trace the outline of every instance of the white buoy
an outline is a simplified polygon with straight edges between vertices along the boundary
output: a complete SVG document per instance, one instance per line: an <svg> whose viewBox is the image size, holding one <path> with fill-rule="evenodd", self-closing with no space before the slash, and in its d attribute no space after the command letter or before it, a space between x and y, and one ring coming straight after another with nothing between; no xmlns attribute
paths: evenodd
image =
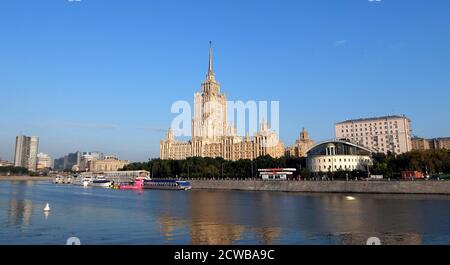
<svg viewBox="0 0 450 265"><path fill-rule="evenodd" d="M46 212L50 212L51 210L49 204L50 203L47 203L43 211Z"/></svg>
<svg viewBox="0 0 450 265"><path fill-rule="evenodd" d="M355 197L350 196L346 196L346 199L349 200L355 200Z"/></svg>

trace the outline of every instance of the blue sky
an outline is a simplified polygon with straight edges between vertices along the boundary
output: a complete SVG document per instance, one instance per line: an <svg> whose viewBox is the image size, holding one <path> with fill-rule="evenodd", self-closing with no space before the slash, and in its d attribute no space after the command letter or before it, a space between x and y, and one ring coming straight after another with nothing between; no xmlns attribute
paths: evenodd
<svg viewBox="0 0 450 265"><path fill-rule="evenodd" d="M143 161L159 155L159 142L175 115L170 112L171 104L177 100L193 101L193 93L198 90L207 70L209 40L213 41L215 74L229 100L280 100L280 138L288 145L294 141L302 127L306 127L315 141L334 137L334 123L345 119L394 114L405 114L412 120L413 134L426 137L450 136L450 2L445 0L385 0L378 2L363 0L337 0L283 1L245 0L210 1L84 0L72 3L67 0L2 0L0 5L0 111L2 118L0 133L0 158L13 159L15 136L21 133L40 136L40 150L56 157L77 150L85 151L98 150L135 161Z"/></svg>

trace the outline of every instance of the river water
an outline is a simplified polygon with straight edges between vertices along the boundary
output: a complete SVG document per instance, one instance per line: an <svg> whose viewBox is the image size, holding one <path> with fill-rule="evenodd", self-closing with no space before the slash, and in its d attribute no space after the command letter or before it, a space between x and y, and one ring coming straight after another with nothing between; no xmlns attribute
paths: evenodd
<svg viewBox="0 0 450 265"><path fill-rule="evenodd" d="M450 196L402 195L351 195L355 199L350 201L346 194L312 194L269 192L215 191L198 190L182 191L146 190L142 192L96 188L87 188L71 185L57 185L46 182L27 181L19 182L0 181L0 244L48 244L63 245L69 237L78 237L82 244L275 244L365 244L369 237L378 237L382 244L450 244ZM46 203L50 204L51 212L47 214L42 211Z"/></svg>

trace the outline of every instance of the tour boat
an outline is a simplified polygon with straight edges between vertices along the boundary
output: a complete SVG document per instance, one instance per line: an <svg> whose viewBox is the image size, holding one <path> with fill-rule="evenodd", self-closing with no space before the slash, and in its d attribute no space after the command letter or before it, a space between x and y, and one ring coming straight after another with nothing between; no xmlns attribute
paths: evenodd
<svg viewBox="0 0 450 265"><path fill-rule="evenodd" d="M137 179L134 184L130 185L119 185L118 187L119 189L132 190L139 190L143 188L144 180L145 179Z"/></svg>
<svg viewBox="0 0 450 265"><path fill-rule="evenodd" d="M168 180L144 180L143 187L145 189L158 189L179 190L189 190L191 189L191 185L188 181Z"/></svg>

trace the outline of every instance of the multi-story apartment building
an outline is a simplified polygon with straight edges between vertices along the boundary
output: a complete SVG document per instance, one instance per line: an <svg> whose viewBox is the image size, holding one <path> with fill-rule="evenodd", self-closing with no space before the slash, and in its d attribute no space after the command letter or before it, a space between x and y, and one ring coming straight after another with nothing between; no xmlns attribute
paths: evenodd
<svg viewBox="0 0 450 265"><path fill-rule="evenodd" d="M227 160L254 159L260 156L269 155L273 157L280 157L284 155L284 147L283 142L279 141L277 133L269 128L268 122L261 122L259 130L251 139L247 132L246 137L238 136L235 127L227 124L227 103L225 94L221 93L219 84L215 79L212 63L212 50L210 47L209 66L205 81L201 85L201 92L195 93L194 100L194 113L192 121L192 140L187 142L175 141L173 132L170 128L165 139L160 142L160 159L185 159L188 157L221 157Z"/></svg>
<svg viewBox="0 0 450 265"><path fill-rule="evenodd" d="M37 170L39 170L48 169L53 167L53 162L51 158L48 154L40 153L38 153L37 156L37 167L36 165Z"/></svg>
<svg viewBox="0 0 450 265"><path fill-rule="evenodd" d="M68 155L64 156L64 160L63 169L66 170L77 170L79 164L81 159L81 152L77 151L74 153L69 153Z"/></svg>
<svg viewBox="0 0 450 265"><path fill-rule="evenodd" d="M366 118L362 119L348 120L341 122L335 124L335 133L337 139L346 139L354 143L373 150L374 152L399 154L407 152L412 150L411 132L410 121L406 116L385 116L383 117Z"/></svg>
<svg viewBox="0 0 450 265"><path fill-rule="evenodd" d="M31 171L36 171L37 159L38 148L39 142L39 138L35 136L30 137L22 135L16 137L15 154L14 166L18 167L22 167L26 168Z"/></svg>
<svg viewBox="0 0 450 265"><path fill-rule="evenodd" d="M81 159L79 164L78 171L89 171L89 163L90 161L99 160L103 160L104 158L104 157L103 153L99 152L83 152Z"/></svg>
<svg viewBox="0 0 450 265"><path fill-rule="evenodd" d="M60 171L64 170L64 157L60 157L62 158L58 158L54 160L53 167L54 170L58 170Z"/></svg>
<svg viewBox="0 0 450 265"><path fill-rule="evenodd" d="M63 157L54 160L54 170L67 170L80 171L84 172L85 171L89 171L89 162L94 161L101 160L105 159L104 153L97 151L85 152L75 151L77 152L67 154Z"/></svg>
<svg viewBox="0 0 450 265"><path fill-rule="evenodd" d="M445 149L450 150L450 137L438 138L427 139L423 138L416 137L412 138L412 149L415 150L420 150L439 149Z"/></svg>

